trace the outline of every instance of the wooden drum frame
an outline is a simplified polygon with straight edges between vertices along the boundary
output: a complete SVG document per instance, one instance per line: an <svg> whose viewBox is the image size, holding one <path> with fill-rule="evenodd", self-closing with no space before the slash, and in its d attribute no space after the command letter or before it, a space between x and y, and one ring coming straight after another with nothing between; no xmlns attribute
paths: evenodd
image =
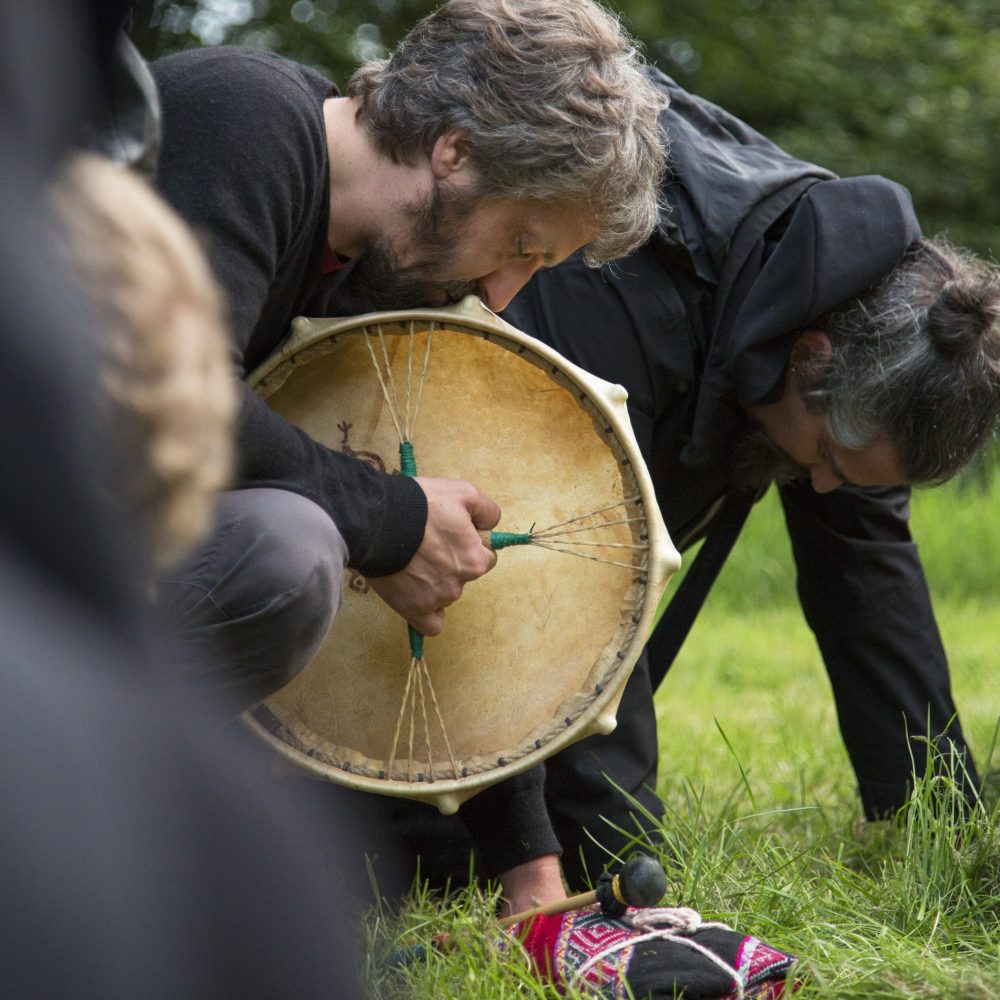
<svg viewBox="0 0 1000 1000"><path fill-rule="evenodd" d="M656 506L653 490L627 418L625 390L585 372L542 343L506 324L471 296L453 308L382 313L337 320L297 319L285 344L250 377L252 386L274 409L323 444L392 472L400 469L399 440L409 438L420 475L469 480L498 502L503 513L499 528L516 534L522 544L499 552L497 568L467 586L460 600L447 609L444 630L422 649L408 646L406 624L351 570L346 574L343 605L318 655L295 680L245 716L247 724L289 761L319 777L358 789L428 801L447 814L481 789L531 767L579 738L612 731L624 684L645 644L663 589L680 562Z"/></svg>

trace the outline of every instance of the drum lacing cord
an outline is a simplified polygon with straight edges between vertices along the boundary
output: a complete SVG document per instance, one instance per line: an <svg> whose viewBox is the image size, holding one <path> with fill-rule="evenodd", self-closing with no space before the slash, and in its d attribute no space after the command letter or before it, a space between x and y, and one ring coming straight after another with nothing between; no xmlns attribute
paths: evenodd
<svg viewBox="0 0 1000 1000"><path fill-rule="evenodd" d="M697 931L712 928L730 930L729 926L721 922L705 922L696 910L685 907L670 908L644 908L620 919L642 932L639 936L620 941L592 956L575 971L569 982L571 987L596 964L614 953L647 941L664 940L679 944L696 951L732 978L738 1000L743 1000L745 993L742 978L737 970L711 951L700 944L690 936Z"/></svg>
<svg viewBox="0 0 1000 1000"><path fill-rule="evenodd" d="M453 778L459 778L458 766L451 747L447 731L430 673L424 658L424 636L411 626L407 626L411 656L411 660L389 759L388 772L391 777L404 720L409 713L407 778L412 781L413 746L415 727L416 704L418 700L423 721L425 742L431 781L435 776L426 704L425 691L429 694L452 768ZM406 439L399 445L401 470L405 475L416 477L417 469L412 443Z"/></svg>
<svg viewBox="0 0 1000 1000"><path fill-rule="evenodd" d="M418 700L422 718L431 780L435 777L425 693L430 697L451 765L454 778L459 776L458 766L451 747L443 717L430 674L422 652L423 636L409 626L411 650L417 649L419 654L412 656L390 754L387 773L391 776L404 721L409 716L407 776L412 781L412 767L416 709Z"/></svg>
<svg viewBox="0 0 1000 1000"><path fill-rule="evenodd" d="M414 390L415 324L411 320L409 330L409 347L406 360L406 381L405 396L401 399L393 373L382 325L376 326L374 335L365 335L364 339L390 415L399 438L400 467L403 474L416 478L417 467L411 439L422 399L433 338L434 324L429 325L421 364ZM432 705L451 765L453 777L458 778L458 767L450 742L429 669L424 659L423 636L412 627L408 626L411 660L386 772L391 776L405 720L409 717L408 737L407 778L412 781L417 708L422 718L430 781L436 777L431 744L427 705L428 697ZM372 343L377 339L381 361Z"/></svg>
<svg viewBox="0 0 1000 1000"><path fill-rule="evenodd" d="M648 551L648 542L612 542L572 539L566 537L579 533L644 522L644 516L624 517L610 520L602 519L594 523L587 524L581 523L611 511L618 510L637 503L640 497L632 496L594 511L578 515L541 530L524 533L493 531L489 533L489 546L496 551L509 546L532 544L538 547L629 569L636 569L634 564L599 556L588 552L578 551L576 547L611 549L627 549L633 551Z"/></svg>
<svg viewBox="0 0 1000 1000"><path fill-rule="evenodd" d="M416 391L413 387L413 369L415 334L414 322L410 321L409 348L407 356L407 369L405 402L400 399L381 325L376 325L376 335L366 334L363 339L367 348L389 412L394 424L400 443L409 442L412 436L423 393L434 332L434 323L428 326L426 343ZM376 355L373 345L376 336L380 347L381 363Z"/></svg>

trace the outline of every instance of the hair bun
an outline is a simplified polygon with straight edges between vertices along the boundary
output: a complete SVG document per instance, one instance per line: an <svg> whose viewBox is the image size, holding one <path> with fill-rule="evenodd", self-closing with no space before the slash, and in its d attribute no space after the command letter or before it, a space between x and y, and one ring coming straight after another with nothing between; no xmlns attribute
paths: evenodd
<svg viewBox="0 0 1000 1000"><path fill-rule="evenodd" d="M928 309L927 330L937 348L946 355L959 355L975 350L981 338L996 330L1000 314L1000 282L995 278L983 281L978 274L975 280L953 278L944 283L936 299Z"/></svg>

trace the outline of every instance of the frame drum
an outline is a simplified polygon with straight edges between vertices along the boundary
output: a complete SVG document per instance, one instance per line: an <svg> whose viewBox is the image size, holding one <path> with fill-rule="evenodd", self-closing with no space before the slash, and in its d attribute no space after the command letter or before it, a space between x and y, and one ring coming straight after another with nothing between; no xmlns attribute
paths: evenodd
<svg viewBox="0 0 1000 1000"><path fill-rule="evenodd" d="M499 528L519 535L522 543L500 551L495 569L465 588L462 598L447 609L443 634L426 640L422 654L409 647L406 625L353 570L346 573L343 606L315 660L292 682L246 715L247 724L286 758L317 776L358 789L434 802L446 814L481 789L535 765L577 739L612 730L623 686L647 639L663 589L680 562L659 514L650 481L628 422L625 390L586 373L543 344L509 326L471 297L450 308L373 314L341 320L297 319L285 344L251 376L251 383L271 407L322 443L392 473L400 470L400 438L409 437L420 475L470 480L498 503L503 514Z"/></svg>

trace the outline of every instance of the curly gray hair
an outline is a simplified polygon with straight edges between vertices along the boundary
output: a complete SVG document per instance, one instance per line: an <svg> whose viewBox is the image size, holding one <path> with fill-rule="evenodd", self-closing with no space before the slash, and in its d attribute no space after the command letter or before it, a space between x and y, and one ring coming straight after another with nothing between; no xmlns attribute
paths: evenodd
<svg viewBox="0 0 1000 1000"><path fill-rule="evenodd" d="M381 151L399 162L411 162L417 153L429 155L438 136L454 128L463 131L479 176L482 195L586 203L594 215L599 233L584 253L590 263L598 264L624 255L647 239L657 222L660 186L666 163L666 143L657 121L666 100L643 74L639 50L614 16L590 0L449 0L410 31L389 58L368 63L353 74L346 93L358 103L358 118Z"/></svg>
<svg viewBox="0 0 1000 1000"><path fill-rule="evenodd" d="M910 248L898 266L878 285L857 298L841 304L812 324L829 335L833 358L817 370L798 368L804 402L811 411L825 414L832 438L844 447L858 449L882 438L892 441L903 469L911 483L940 483L955 475L994 434L1000 415L1000 269L940 240L922 240Z"/></svg>

